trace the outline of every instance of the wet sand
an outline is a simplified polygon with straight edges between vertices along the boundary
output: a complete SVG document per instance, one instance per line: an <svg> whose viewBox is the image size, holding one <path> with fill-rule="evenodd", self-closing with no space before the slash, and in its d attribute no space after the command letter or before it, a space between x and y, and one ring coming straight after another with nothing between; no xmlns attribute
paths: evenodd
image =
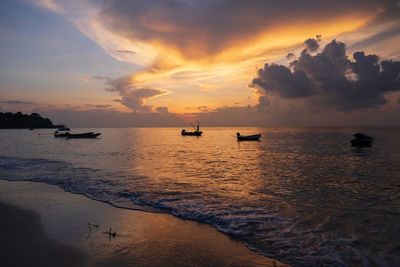
<svg viewBox="0 0 400 267"><path fill-rule="evenodd" d="M81 251L71 246L66 245L48 237L45 233L38 214L30 211L22 209L12 205L0 203L0 211L2 219L0 221L0 227L3 231L0 237L1 243L1 266L53 266L56 261L58 266L85 266L87 259L86 255Z"/></svg>
<svg viewBox="0 0 400 267"><path fill-rule="evenodd" d="M278 261L267 258L249 250L242 244L231 239L214 228L205 224L180 219L168 214L161 214L115 208L108 204L95 201L81 195L68 193L57 187L41 183L0 181L0 210L2 218L0 226L4 233L0 237L1 241L0 250L4 255L2 263L6 262L6 266L38 266L285 266Z"/></svg>

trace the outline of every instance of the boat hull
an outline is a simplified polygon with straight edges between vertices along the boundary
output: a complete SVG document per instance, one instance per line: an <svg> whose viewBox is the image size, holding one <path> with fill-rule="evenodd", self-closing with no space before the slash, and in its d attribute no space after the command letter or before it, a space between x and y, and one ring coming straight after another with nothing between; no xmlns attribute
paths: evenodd
<svg viewBox="0 0 400 267"><path fill-rule="evenodd" d="M361 133L358 133L354 134L355 138L350 141L352 146L358 146L356 147L367 146L371 146L373 139L373 137L365 135L366 134Z"/></svg>
<svg viewBox="0 0 400 267"><path fill-rule="evenodd" d="M98 137L101 133L86 133L82 134L73 134L67 137L68 139L81 138L94 138Z"/></svg>
<svg viewBox="0 0 400 267"><path fill-rule="evenodd" d="M58 138L59 137L63 137L68 139L83 138L94 138L98 137L101 133L87 132L89 133L72 134L68 133L58 134L54 134L54 137Z"/></svg>
<svg viewBox="0 0 400 267"><path fill-rule="evenodd" d="M351 145L354 146L371 146L373 139L370 139L360 140L356 138L352 140L351 141Z"/></svg>
<svg viewBox="0 0 400 267"><path fill-rule="evenodd" d="M183 137L184 136L201 136L202 134L202 132L200 131L198 132L183 132L181 133Z"/></svg>
<svg viewBox="0 0 400 267"><path fill-rule="evenodd" d="M237 140L240 141L259 141L259 140L261 136L261 134L256 134L258 135L244 136L237 136Z"/></svg>

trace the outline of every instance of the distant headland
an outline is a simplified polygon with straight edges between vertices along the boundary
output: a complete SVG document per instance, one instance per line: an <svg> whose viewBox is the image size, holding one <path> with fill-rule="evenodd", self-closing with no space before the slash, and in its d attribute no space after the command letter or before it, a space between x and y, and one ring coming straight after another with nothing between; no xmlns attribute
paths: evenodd
<svg viewBox="0 0 400 267"><path fill-rule="evenodd" d="M29 114L23 114L20 112L13 113L9 112L0 112L0 129L21 129L28 128L26 129L43 128L55 128L64 127L64 125L54 125L51 120L47 118L43 118L40 114L36 113Z"/></svg>

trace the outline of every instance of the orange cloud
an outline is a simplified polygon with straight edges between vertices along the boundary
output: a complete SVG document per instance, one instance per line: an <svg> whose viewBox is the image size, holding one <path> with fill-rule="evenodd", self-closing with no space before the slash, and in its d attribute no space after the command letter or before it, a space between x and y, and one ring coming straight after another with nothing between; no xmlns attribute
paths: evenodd
<svg viewBox="0 0 400 267"><path fill-rule="evenodd" d="M121 61L137 64L142 69L129 76L130 85L142 88L161 88L172 93L163 97L142 99L163 106L168 105L169 110L182 112L185 106L212 105L228 105L237 102L255 103L258 99L246 88L257 67L268 61L279 61L289 52L294 52L300 48L305 39L321 34L325 41L347 33L356 32L378 21L385 15L389 21L393 16L392 8L396 8L394 1L360 1L311 1L306 3L296 0L281 2L260 0L242 1L232 1L224 0L212 2L208 1L123 1L105 0L101 6L89 1L72 1L68 3L60 0L38 0L38 4L64 16L77 26L82 32L93 40L111 56ZM364 38L355 34L353 38ZM251 97L246 101L239 100Z"/></svg>

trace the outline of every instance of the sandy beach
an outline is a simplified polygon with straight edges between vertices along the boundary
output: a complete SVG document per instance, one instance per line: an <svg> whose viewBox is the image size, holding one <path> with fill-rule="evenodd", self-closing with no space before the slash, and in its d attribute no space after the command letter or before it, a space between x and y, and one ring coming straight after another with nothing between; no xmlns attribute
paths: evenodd
<svg viewBox="0 0 400 267"><path fill-rule="evenodd" d="M278 261L264 257L254 252L208 225L186 220L182 220L168 214L161 214L115 208L107 204L92 200L84 196L68 193L57 187L41 183L0 181L0 208L2 216L1 225L4 232L1 236L1 250L7 266L173 266L285 266Z"/></svg>

